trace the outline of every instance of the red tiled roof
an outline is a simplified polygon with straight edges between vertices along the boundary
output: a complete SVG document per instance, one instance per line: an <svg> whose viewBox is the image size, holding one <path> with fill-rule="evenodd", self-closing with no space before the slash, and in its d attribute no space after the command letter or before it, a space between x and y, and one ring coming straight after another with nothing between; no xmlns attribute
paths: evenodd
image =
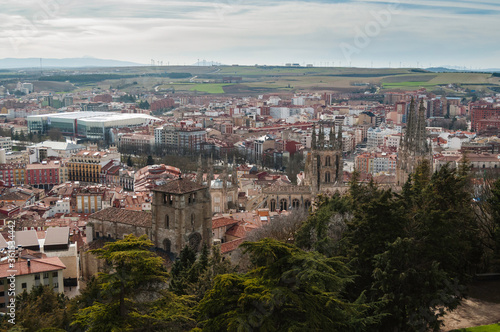
<svg viewBox="0 0 500 332"><path fill-rule="evenodd" d="M233 251L238 248L241 243L243 243L245 239L237 239L232 241L226 242L221 244L221 249L220 247L221 253L222 254L224 254Z"/></svg>
<svg viewBox="0 0 500 332"><path fill-rule="evenodd" d="M226 235L228 235L240 238L245 238L248 231L250 231L250 229L247 230L247 227L252 229L256 227L250 227L243 225L236 225L227 230Z"/></svg>
<svg viewBox="0 0 500 332"><path fill-rule="evenodd" d="M212 229L214 229L226 226L232 225L238 223L238 221L231 218L219 217L221 218L213 219L212 222Z"/></svg>
<svg viewBox="0 0 500 332"><path fill-rule="evenodd" d="M0 265L0 278L5 278L11 275L10 270L16 270L15 274L18 276L21 275L26 275L36 273L40 273L65 269L66 267L58 257L47 257L49 258L34 259L30 261L30 266L28 269L28 264L26 260L21 260L15 263L14 268L10 268L7 262Z"/></svg>
<svg viewBox="0 0 500 332"><path fill-rule="evenodd" d="M90 215L89 218L95 219L103 221L108 221L120 223L125 224L149 227L152 225L152 217L151 213L144 212L140 211L127 210L113 207L108 208L104 209Z"/></svg>

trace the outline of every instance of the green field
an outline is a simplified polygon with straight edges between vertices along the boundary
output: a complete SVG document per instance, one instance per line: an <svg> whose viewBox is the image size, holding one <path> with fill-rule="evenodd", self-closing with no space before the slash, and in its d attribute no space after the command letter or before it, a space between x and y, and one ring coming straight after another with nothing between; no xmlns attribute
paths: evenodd
<svg viewBox="0 0 500 332"><path fill-rule="evenodd" d="M208 83L205 83L201 84L196 84L188 90L191 91L205 92L211 94L221 94L225 93L223 87L231 85L232 84L222 84Z"/></svg>
<svg viewBox="0 0 500 332"><path fill-rule="evenodd" d="M441 93L465 94L455 87L447 87L451 84L476 91L489 91L491 87L500 89L500 77L494 77L489 73L435 73L409 68L384 68L310 67L254 66L174 66L145 67L104 68L99 70L109 77L124 77L86 84L75 82L38 82L40 89L52 88L57 92L74 89L75 91L118 89L127 93L140 94L146 91L164 91L170 89L184 93L211 94L252 95L267 93L324 92L336 93L363 92L376 88L381 92L396 90L414 90L422 88ZM166 76L172 73L188 73L192 76L188 78L171 78ZM238 83L222 83L227 76L242 78ZM87 72L95 74L95 69L81 69L77 72L81 76ZM10 89L17 83L16 79L5 80ZM63 70L61 74L71 78L72 72ZM36 81L40 74L32 73L32 77ZM60 75L56 70L53 75Z"/></svg>
<svg viewBox="0 0 500 332"><path fill-rule="evenodd" d="M500 324L491 324L493 325L489 325L474 327L463 329L454 330L451 332L496 332L500 331Z"/></svg>

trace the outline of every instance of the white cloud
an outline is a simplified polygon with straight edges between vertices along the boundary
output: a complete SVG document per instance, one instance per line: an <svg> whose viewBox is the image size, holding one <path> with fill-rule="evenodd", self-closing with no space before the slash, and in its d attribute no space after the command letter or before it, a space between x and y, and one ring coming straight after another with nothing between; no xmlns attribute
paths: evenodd
<svg viewBox="0 0 500 332"><path fill-rule="evenodd" d="M229 63L282 63L295 60L307 62L343 60L340 43L354 43L354 38L371 23L376 22L373 13L380 13L398 0L369 0L331 3L321 2L282 1L267 2L232 0L210 1L179 1L149 0L140 2L129 0L88 1L62 0L38 0L29 2L29 9L9 0L9 7L0 14L0 57L74 57L86 55L147 63L151 58L178 63L191 63L201 58ZM495 2L448 1L402 0L403 4L390 17L389 24L378 31L353 59L361 63L382 59L395 62L402 57L433 59L434 63L453 63L449 56L458 52L470 58L471 65L495 66L494 59L487 52L500 50L493 42L500 27L499 12ZM476 10L490 10L490 15L482 15ZM459 10L470 10L471 14L465 14Z"/></svg>

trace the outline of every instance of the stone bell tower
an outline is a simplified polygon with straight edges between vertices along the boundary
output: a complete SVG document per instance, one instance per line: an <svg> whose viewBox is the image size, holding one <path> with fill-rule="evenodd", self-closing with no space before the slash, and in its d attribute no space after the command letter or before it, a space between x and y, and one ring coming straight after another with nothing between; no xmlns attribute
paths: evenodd
<svg viewBox="0 0 500 332"><path fill-rule="evenodd" d="M161 248L177 257L184 246L188 245L196 251L200 251L203 245L211 246L212 230L212 222L211 199L208 187L192 181L182 178L180 178L153 189L152 218L152 241L156 247Z"/></svg>

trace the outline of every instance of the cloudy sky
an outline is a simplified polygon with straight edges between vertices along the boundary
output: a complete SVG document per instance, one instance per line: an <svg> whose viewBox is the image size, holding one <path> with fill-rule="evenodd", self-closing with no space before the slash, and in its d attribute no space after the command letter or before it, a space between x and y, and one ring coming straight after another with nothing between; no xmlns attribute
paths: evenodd
<svg viewBox="0 0 500 332"><path fill-rule="evenodd" d="M86 56L131 61L147 64L154 60L172 64L192 64L198 60L216 61L226 64L283 64L289 62L320 65L379 67L417 66L422 67L446 65L474 68L500 68L500 0L332 0L286 1L266 0L174 1L166 0L0 0L0 58L15 57L57 58Z"/></svg>

